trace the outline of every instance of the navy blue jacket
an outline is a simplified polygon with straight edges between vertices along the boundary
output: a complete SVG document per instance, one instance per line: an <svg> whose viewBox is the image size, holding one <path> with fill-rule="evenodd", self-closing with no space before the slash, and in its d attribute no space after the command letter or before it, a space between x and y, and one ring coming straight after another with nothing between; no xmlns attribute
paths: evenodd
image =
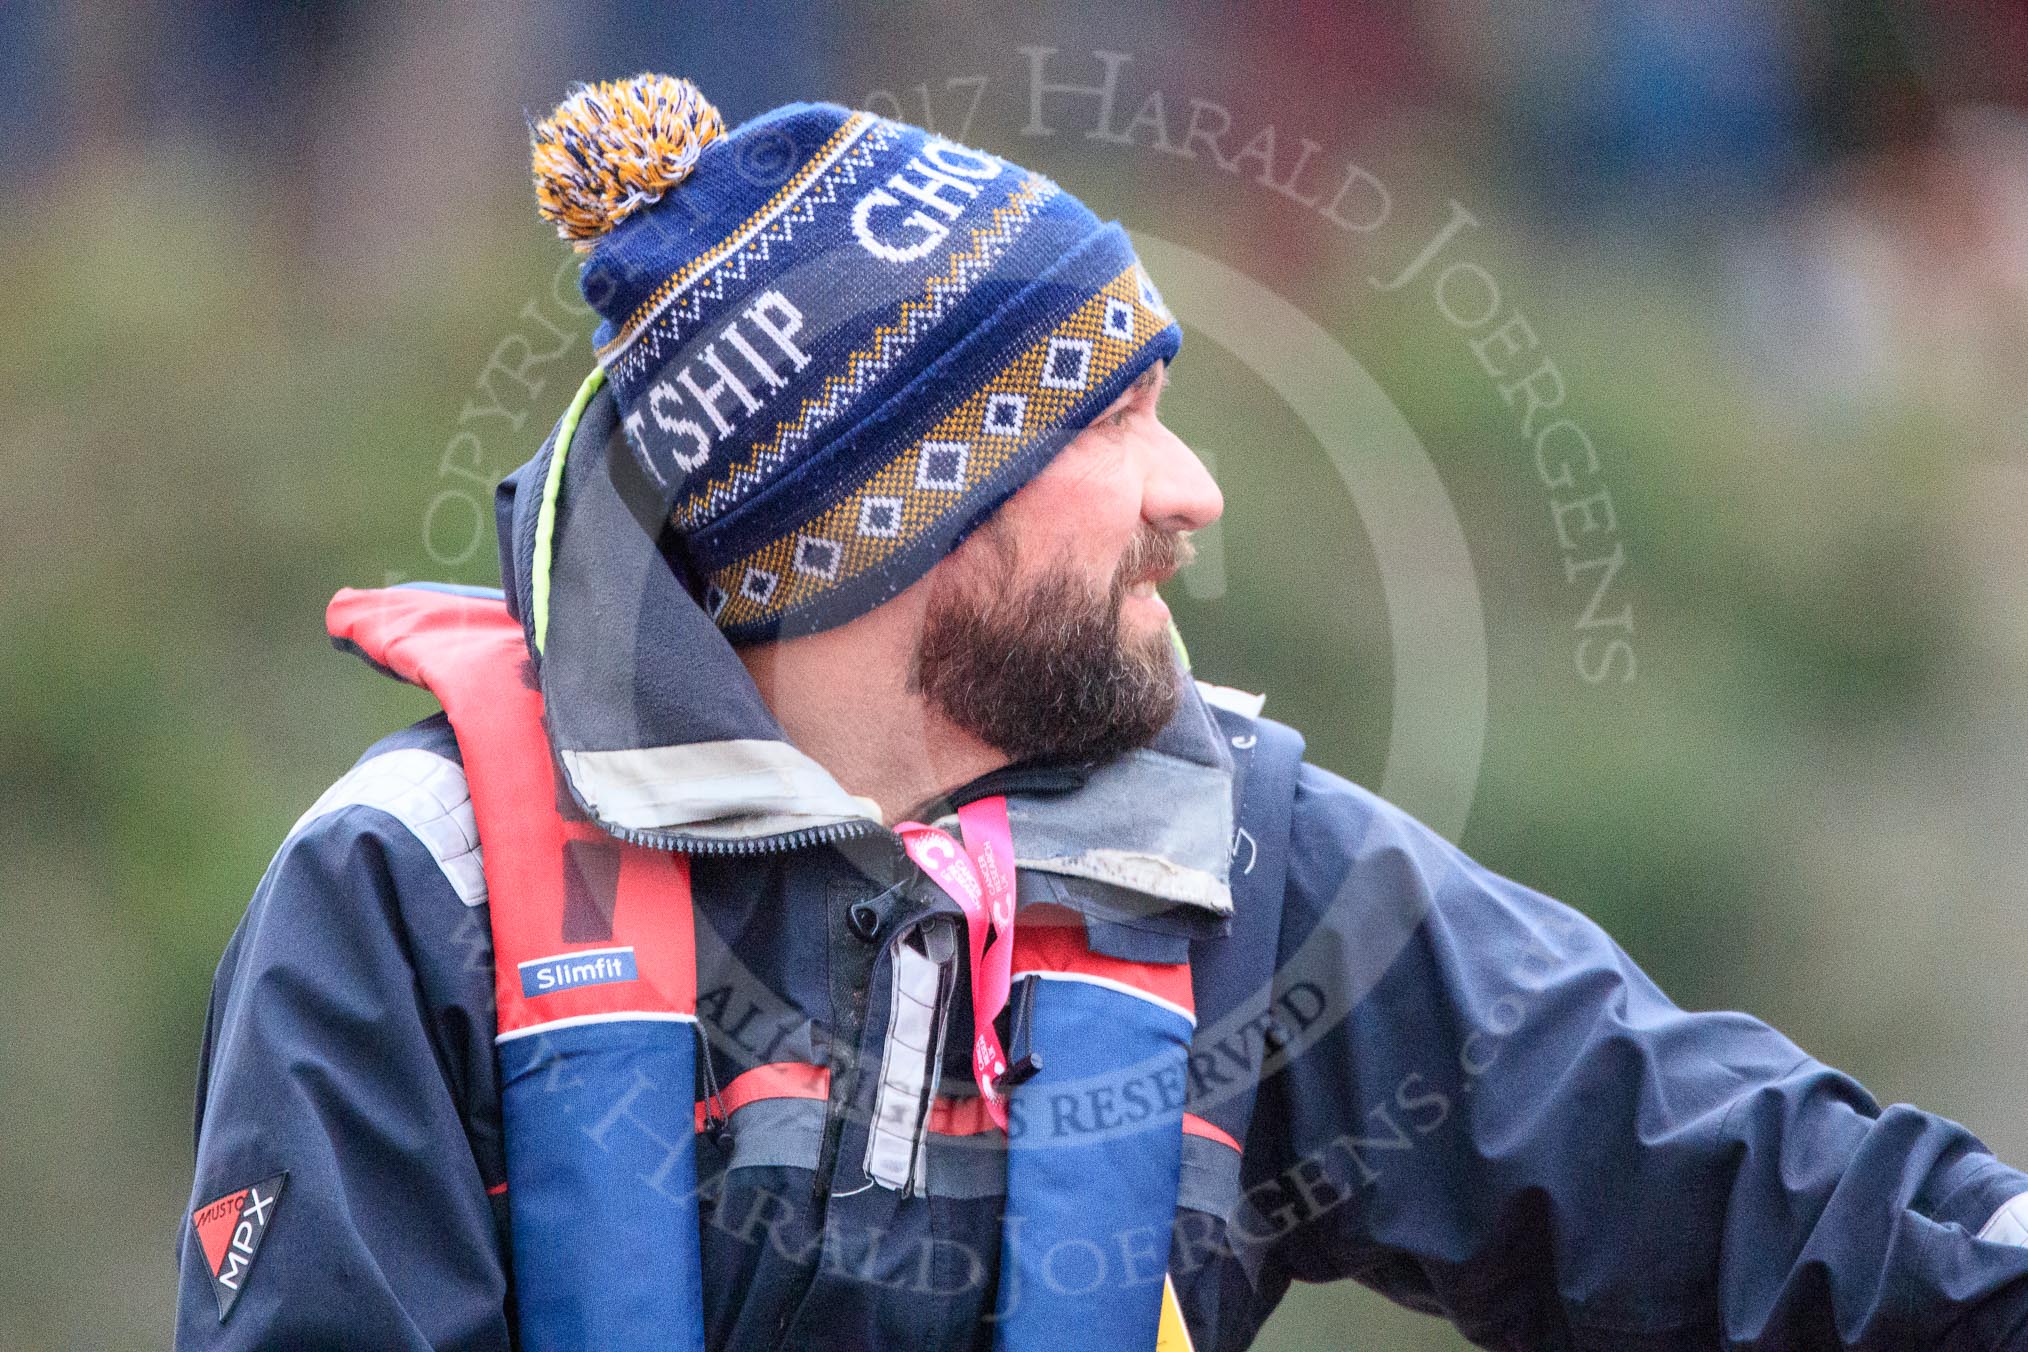
<svg viewBox="0 0 2028 1352"><path fill-rule="evenodd" d="M1748 1016L1680 1011L1584 916L1482 867L1391 804L1301 759L1301 740L1229 693L1207 687L1148 750L1100 767L1015 767L952 796L1007 792L1015 817L1022 899L1072 907L1096 950L1193 966L1197 1012L1186 1108L1216 1130L1188 1138L1168 1266L1198 1350L1245 1348L1292 1281L1359 1280L1498 1349L2028 1348L2028 1178L1994 1159L1965 1128L1905 1106L1882 1110L1860 1086ZM205 1031L191 1209L286 1173L241 1294L223 1321L197 1230L183 1227L180 1348L507 1347L512 1319L486 886L457 744L440 715L380 742L302 818L274 858L221 962ZM996 1290L1005 1157L931 1136L925 1194L872 1189L824 1100L772 1099L743 1107L700 1137L707 1333L714 1348L990 1347L993 1313L1022 1294ZM693 851L701 992L714 1080L783 1061L831 1068L834 1096L881 1059L895 1024L892 941L928 903L927 886L887 832L809 829L842 812L836 786L812 777L806 802L713 803L681 821ZM620 837L653 840L600 757L675 747L692 770L731 740L794 756L738 665L627 516L623 456L606 463L611 408L595 405L571 450L550 558L537 548L525 485L543 483L555 445L502 488L509 606L526 613L532 569L549 568L549 620L539 674L573 793ZM634 1149L670 1127L646 1101L587 1106L587 1142ZM967 1079L968 1003L951 990L948 1080ZM1073 1100L1054 1105L1055 1127L1100 1124L1123 1105ZM1154 1280L1125 1240L1108 1259L1115 1280Z"/></svg>

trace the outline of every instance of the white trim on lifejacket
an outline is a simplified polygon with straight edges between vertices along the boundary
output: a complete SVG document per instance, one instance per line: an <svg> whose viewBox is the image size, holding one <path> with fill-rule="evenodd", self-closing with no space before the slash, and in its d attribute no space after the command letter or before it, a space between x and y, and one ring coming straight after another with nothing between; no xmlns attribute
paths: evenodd
<svg viewBox="0 0 2028 1352"><path fill-rule="evenodd" d="M1016 981L1030 977L1048 980L1074 981L1110 989L1148 1002L1176 1014L1194 1028L1197 1022L1194 1012L1145 989L1111 978L1096 974L1049 969L1030 969L1013 972L1012 977Z"/></svg>
<svg viewBox="0 0 2028 1352"><path fill-rule="evenodd" d="M630 1022L678 1022L695 1024L697 1019L694 1013L681 1013L665 1011L619 1011L565 1017L523 1027L495 1035L495 1045L562 1028L607 1023Z"/></svg>

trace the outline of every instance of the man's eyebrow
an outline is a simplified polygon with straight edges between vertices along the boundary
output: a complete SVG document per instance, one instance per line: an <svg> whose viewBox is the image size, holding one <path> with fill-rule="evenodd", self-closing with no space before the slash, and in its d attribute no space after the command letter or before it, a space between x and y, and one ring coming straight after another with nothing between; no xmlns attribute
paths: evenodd
<svg viewBox="0 0 2028 1352"><path fill-rule="evenodd" d="M1157 362L1144 369L1131 385L1119 395L1100 417L1107 417L1119 412L1148 392L1153 386L1155 397L1159 398L1161 388L1167 385L1166 363Z"/></svg>

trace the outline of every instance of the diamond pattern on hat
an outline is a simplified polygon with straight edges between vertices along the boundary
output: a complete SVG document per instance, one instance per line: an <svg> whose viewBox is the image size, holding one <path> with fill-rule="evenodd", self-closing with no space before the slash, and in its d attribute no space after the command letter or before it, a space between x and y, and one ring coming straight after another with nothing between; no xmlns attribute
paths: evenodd
<svg viewBox="0 0 2028 1352"><path fill-rule="evenodd" d="M1132 371L1152 338L1168 342L1167 320L1141 301L1142 274L1131 262L1072 313L1059 317L1050 330L1035 335L972 395L949 406L940 421L884 451L884 460L863 476L847 497L746 553L712 568L707 579L731 594L715 621L738 642L769 637L788 616L824 618L835 594L852 598L856 614L860 597L846 589L859 585L867 596L892 596L895 589L874 584L892 574L913 578L911 549L963 519L971 495L1003 480L1009 467L1023 464L1021 457L1048 450L1033 443L1037 436L1076 424L1096 390ZM748 578L755 569L776 580L770 590L765 578ZM1131 341L1115 335L1131 330Z"/></svg>
<svg viewBox="0 0 2028 1352"><path fill-rule="evenodd" d="M749 568L741 581L740 592L745 599L764 606L772 597L780 583L779 574L769 570L758 568Z"/></svg>
<svg viewBox="0 0 2028 1352"><path fill-rule="evenodd" d="M1118 341L1131 342L1134 337L1134 308L1126 302L1115 298L1108 298L1101 321L1101 331L1107 336Z"/></svg>
<svg viewBox="0 0 2028 1352"><path fill-rule="evenodd" d="M867 496L861 503L858 520L858 532L864 536L887 539L896 538L900 534L903 518L903 503L901 498L893 496Z"/></svg>
<svg viewBox="0 0 2028 1352"><path fill-rule="evenodd" d="M704 598L704 605L708 615L715 621L730 599L729 594L713 582L706 586Z"/></svg>
<svg viewBox="0 0 2028 1352"><path fill-rule="evenodd" d="M951 492L962 491L966 485L966 472L971 449L968 443L957 441L926 441L921 448L915 479L916 487Z"/></svg>
<svg viewBox="0 0 2028 1352"><path fill-rule="evenodd" d="M1045 388L1073 390L1083 389L1088 384L1093 348L1091 341L1083 338L1053 337L1049 342L1038 382Z"/></svg>
<svg viewBox="0 0 2028 1352"><path fill-rule="evenodd" d="M1160 315L1167 315L1168 311L1151 278L1144 268L1137 267L1135 271L1139 296L1143 304Z"/></svg>
<svg viewBox="0 0 2028 1352"><path fill-rule="evenodd" d="M1024 429L1027 403L1023 396L1013 393L1000 393L992 396L987 402L982 424L985 434L1003 437L1018 437Z"/></svg>
<svg viewBox="0 0 2028 1352"><path fill-rule="evenodd" d="M839 543L819 537L804 535L798 537L793 558L793 565L797 571L827 581L836 580L844 552Z"/></svg>

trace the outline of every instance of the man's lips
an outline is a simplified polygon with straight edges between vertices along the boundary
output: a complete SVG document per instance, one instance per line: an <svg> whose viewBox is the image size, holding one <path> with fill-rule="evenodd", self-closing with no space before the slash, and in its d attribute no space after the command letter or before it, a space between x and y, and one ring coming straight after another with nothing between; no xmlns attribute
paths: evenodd
<svg viewBox="0 0 2028 1352"><path fill-rule="evenodd" d="M1172 568L1142 574L1139 579L1129 584L1124 590L1128 596L1155 597L1158 587L1173 578L1177 570Z"/></svg>
<svg viewBox="0 0 2028 1352"><path fill-rule="evenodd" d="M1122 588L1123 593L1128 596L1153 597L1158 587L1168 582L1190 562L1195 552L1187 538L1173 538L1168 542L1146 549L1139 558L1130 558L1129 562L1142 564Z"/></svg>

